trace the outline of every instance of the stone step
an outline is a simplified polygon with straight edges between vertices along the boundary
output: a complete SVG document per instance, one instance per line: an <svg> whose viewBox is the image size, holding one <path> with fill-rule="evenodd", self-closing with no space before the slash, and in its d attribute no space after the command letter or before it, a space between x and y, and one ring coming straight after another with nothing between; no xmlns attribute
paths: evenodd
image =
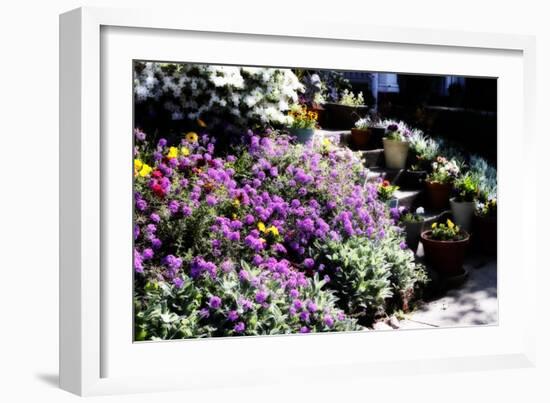
<svg viewBox="0 0 550 403"><path fill-rule="evenodd" d="M380 177L384 179L389 181L392 185L394 185L398 184L401 173L402 174L403 170L399 169L391 169L380 167L373 167L368 169L370 170L368 171L375 173Z"/></svg>
<svg viewBox="0 0 550 403"><path fill-rule="evenodd" d="M361 157L364 165L368 168L383 167L384 165L384 149L375 149L373 150L362 150L357 152L361 154Z"/></svg>
<svg viewBox="0 0 550 403"><path fill-rule="evenodd" d="M398 206L402 206L407 208L411 210L416 207L415 202L422 192L418 190L399 190L399 189L395 191L394 196L398 201Z"/></svg>

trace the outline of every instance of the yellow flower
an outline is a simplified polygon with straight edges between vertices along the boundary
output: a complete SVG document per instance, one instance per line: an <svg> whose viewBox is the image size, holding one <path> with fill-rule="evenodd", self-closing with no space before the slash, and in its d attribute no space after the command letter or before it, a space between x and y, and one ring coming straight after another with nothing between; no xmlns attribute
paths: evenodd
<svg viewBox="0 0 550 403"><path fill-rule="evenodd" d="M272 233L274 236L278 236L279 234L278 228L274 226L269 226L271 227L267 228L266 232L268 233Z"/></svg>
<svg viewBox="0 0 550 403"><path fill-rule="evenodd" d="M182 155L184 156L188 156L190 153L189 149L186 147L182 147L181 150Z"/></svg>
<svg viewBox="0 0 550 403"><path fill-rule="evenodd" d="M186 140L190 143L195 143L198 141L198 137L197 133L193 132L188 132L186 135Z"/></svg>
<svg viewBox="0 0 550 403"><path fill-rule="evenodd" d="M331 146L332 144L331 142L328 138L324 138L322 142L322 145L327 148Z"/></svg>
<svg viewBox="0 0 550 403"><path fill-rule="evenodd" d="M235 220L237 219L237 216L234 212L232 215L232 219Z"/></svg>
<svg viewBox="0 0 550 403"><path fill-rule="evenodd" d="M437 226L438 225L434 222L431 227L433 229L435 229Z"/></svg>
<svg viewBox="0 0 550 403"><path fill-rule="evenodd" d="M134 161L134 169L138 171L142 168L143 164L142 160L136 159Z"/></svg>
<svg viewBox="0 0 550 403"><path fill-rule="evenodd" d="M233 206L237 208L240 206L240 202L239 199L234 199L233 202Z"/></svg>
<svg viewBox="0 0 550 403"><path fill-rule="evenodd" d="M257 226L260 231L262 232L266 232L266 227L264 223L260 221Z"/></svg>
<svg viewBox="0 0 550 403"><path fill-rule="evenodd" d="M451 229L453 229L455 226L455 224L449 219L447 219L447 226Z"/></svg>
<svg viewBox="0 0 550 403"><path fill-rule="evenodd" d="M171 159L173 158L177 158L178 154L178 149L175 147L170 147L169 150L167 157Z"/></svg>
<svg viewBox="0 0 550 403"><path fill-rule="evenodd" d="M201 119L197 119L197 123L199 126L204 128L207 127L206 123L202 120Z"/></svg>
<svg viewBox="0 0 550 403"><path fill-rule="evenodd" d="M148 165L144 163L143 164L141 170L140 168L139 174L141 177L145 177L149 175L152 171L152 168Z"/></svg>

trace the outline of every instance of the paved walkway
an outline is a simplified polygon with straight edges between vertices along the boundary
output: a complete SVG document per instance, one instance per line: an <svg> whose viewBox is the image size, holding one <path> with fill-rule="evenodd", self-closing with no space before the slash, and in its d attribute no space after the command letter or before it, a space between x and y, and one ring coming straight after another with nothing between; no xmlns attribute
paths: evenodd
<svg viewBox="0 0 550 403"><path fill-rule="evenodd" d="M469 273L467 280L459 287L448 291L442 296L422 304L413 312L405 315L405 319L399 321L394 318L375 324L374 328L378 330L399 328L407 329L485 325L498 325L497 275L497 269L496 260L485 257L472 257L467 260L464 267Z"/></svg>

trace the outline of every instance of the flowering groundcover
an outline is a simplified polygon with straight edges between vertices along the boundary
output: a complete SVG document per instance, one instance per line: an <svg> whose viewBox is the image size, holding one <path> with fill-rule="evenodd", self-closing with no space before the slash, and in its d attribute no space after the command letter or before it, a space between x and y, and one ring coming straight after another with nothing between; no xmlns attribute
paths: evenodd
<svg viewBox="0 0 550 403"><path fill-rule="evenodd" d="M367 181L364 166L350 150L335 146L327 140L295 145L288 136L269 130L256 134L249 130L242 142L216 155L216 139L206 134L188 133L172 145L162 138L156 144L148 143L147 134L136 128L134 158L134 303L136 340L159 340L200 337L258 335L363 330L377 317L408 306L426 281L425 268L415 263L413 254L407 247L384 202L378 199L378 185Z"/></svg>

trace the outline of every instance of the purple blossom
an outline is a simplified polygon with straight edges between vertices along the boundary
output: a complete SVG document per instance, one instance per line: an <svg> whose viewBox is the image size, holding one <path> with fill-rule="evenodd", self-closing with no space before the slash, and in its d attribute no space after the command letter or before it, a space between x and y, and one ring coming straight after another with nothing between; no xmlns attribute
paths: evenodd
<svg viewBox="0 0 550 403"><path fill-rule="evenodd" d="M146 134L138 128L134 129L134 134L137 140L144 141L146 137Z"/></svg>
<svg viewBox="0 0 550 403"><path fill-rule="evenodd" d="M238 311L232 310L228 312L227 316L228 320L230 320L232 322L236 321L239 317Z"/></svg>
<svg viewBox="0 0 550 403"><path fill-rule="evenodd" d="M151 244L153 248L154 249L158 249L162 246L162 242L161 240L157 238L153 238L152 240L151 238Z"/></svg>
<svg viewBox="0 0 550 403"><path fill-rule="evenodd" d="M216 197L212 195L207 195L206 198L206 202L209 206L213 206L217 204L218 201Z"/></svg>
<svg viewBox="0 0 550 403"><path fill-rule="evenodd" d="M313 268L315 263L313 259L311 258L306 258L303 262L305 268L309 269Z"/></svg>
<svg viewBox="0 0 550 403"><path fill-rule="evenodd" d="M238 322L234 327L234 331L237 333L243 333L245 330L245 324L242 322Z"/></svg>
<svg viewBox="0 0 550 403"><path fill-rule="evenodd" d="M153 258L154 254L153 250L151 248L147 248L143 250L142 255L142 256L144 260L148 260Z"/></svg>
<svg viewBox="0 0 550 403"><path fill-rule="evenodd" d="M184 282L181 278L177 277L172 280L172 281L175 287L179 289L183 287Z"/></svg>
<svg viewBox="0 0 550 403"><path fill-rule="evenodd" d="M135 248L134 251L134 260L133 258L134 270L138 273L143 273L144 268L143 267L143 261L142 256Z"/></svg>
<svg viewBox="0 0 550 403"><path fill-rule="evenodd" d="M318 309L317 305L314 302L310 301L307 304L307 308L311 313L315 313Z"/></svg>
<svg viewBox="0 0 550 403"><path fill-rule="evenodd" d="M151 221L153 221L155 223L160 223L161 219L159 215L155 213L152 213L150 216Z"/></svg>
<svg viewBox="0 0 550 403"><path fill-rule="evenodd" d="M180 205L178 201L177 200L173 200L168 203L168 208L171 213L174 214L178 212Z"/></svg>
<svg viewBox="0 0 550 403"><path fill-rule="evenodd" d="M334 320L332 316L327 314L327 315L324 316L323 320L326 326L330 328L332 328L334 324Z"/></svg>
<svg viewBox="0 0 550 403"><path fill-rule="evenodd" d="M209 306L210 308L215 310L220 308L222 302L220 297L216 296L211 296L209 300Z"/></svg>
<svg viewBox="0 0 550 403"><path fill-rule="evenodd" d="M227 273L233 270L234 266L233 262L230 260L225 260L220 266L221 270L225 273Z"/></svg>
<svg viewBox="0 0 550 403"><path fill-rule="evenodd" d="M147 209L147 202L145 200L141 199L137 200L136 201L136 207L139 211L143 211Z"/></svg>
<svg viewBox="0 0 550 403"><path fill-rule="evenodd" d="M261 290L257 292L255 296L255 301L260 304L262 304L265 302L266 302L268 295L265 291Z"/></svg>

